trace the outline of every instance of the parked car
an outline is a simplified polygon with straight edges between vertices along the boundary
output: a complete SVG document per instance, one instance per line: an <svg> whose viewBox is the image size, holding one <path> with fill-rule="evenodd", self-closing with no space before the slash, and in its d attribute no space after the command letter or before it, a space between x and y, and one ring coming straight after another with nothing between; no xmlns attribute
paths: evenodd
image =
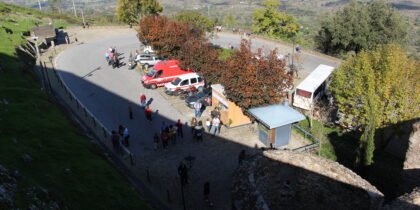
<svg viewBox="0 0 420 210"><path fill-rule="evenodd" d="M184 70L180 69L178 65L177 65L175 61L167 62L161 65L160 64L158 69L156 66L150 70L147 74L143 75L141 81L144 87L154 89L161 86L164 86L165 84L170 82L182 75L192 73L192 70Z"/></svg>
<svg viewBox="0 0 420 210"><path fill-rule="evenodd" d="M211 88L210 87L210 91L207 89L205 89L197 94L186 98L185 101L188 107L193 108L194 108L194 104L198 101L201 101L204 107L205 106L211 106L212 96Z"/></svg>
<svg viewBox="0 0 420 210"><path fill-rule="evenodd" d="M185 74L178 77L176 79L169 83L165 84L165 93L169 95L176 95L177 91L189 89L189 88L194 87L197 89L201 90L205 83L204 84L204 79L196 73L188 73L190 74Z"/></svg>
<svg viewBox="0 0 420 210"><path fill-rule="evenodd" d="M151 66L153 66L162 60L159 56L151 54L139 54L138 56L137 54L136 61L137 63L147 69Z"/></svg>

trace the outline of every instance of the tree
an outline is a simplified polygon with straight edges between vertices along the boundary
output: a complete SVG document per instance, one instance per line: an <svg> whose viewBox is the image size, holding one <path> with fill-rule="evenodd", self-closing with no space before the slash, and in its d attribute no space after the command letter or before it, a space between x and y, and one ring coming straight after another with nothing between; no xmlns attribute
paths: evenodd
<svg viewBox="0 0 420 210"><path fill-rule="evenodd" d="M279 103L287 96L287 92L292 88L293 78L286 70L284 61L277 59L277 53L275 50L271 51L268 57L264 57L261 49L256 53L252 53L250 41L242 40L239 50L235 50L233 54L227 62L225 70L222 77L220 79L225 88L225 92L228 98L245 111L250 108L265 105Z"/></svg>
<svg viewBox="0 0 420 210"><path fill-rule="evenodd" d="M145 15L149 15L150 14L155 15L161 12L162 12L163 8L157 1L158 0L118 0L118 7L116 8L117 16L118 20L128 24L134 24L139 22L141 18Z"/></svg>
<svg viewBox="0 0 420 210"><path fill-rule="evenodd" d="M335 15L327 18L321 22L321 28L316 37L315 40L317 47L326 53L335 54L343 54L350 51L359 52L364 49L371 49L380 44L386 44L395 42L403 45L406 41L407 33L407 22L401 15L382 0L375 0L371 3L359 3L354 1L335 13Z"/></svg>
<svg viewBox="0 0 420 210"><path fill-rule="evenodd" d="M176 59L180 56L180 51L186 43L196 40L200 40L200 42L206 41L204 31L194 25L186 23L183 23L171 20L163 16L155 16L151 15L144 18L140 23L138 34L138 38L143 44L150 45L158 52L158 54L164 57Z"/></svg>
<svg viewBox="0 0 420 210"><path fill-rule="evenodd" d="M195 12L184 12L182 13L178 13L178 14L174 16L174 19L180 22L194 24L205 31L210 32L214 30L215 23L207 18L203 16L199 13Z"/></svg>
<svg viewBox="0 0 420 210"><path fill-rule="evenodd" d="M333 74L333 78L330 87L340 111L347 116L354 116L353 121L355 125L368 125L371 121L369 115L372 114L375 118L375 128L379 128L391 124L413 119L420 116L420 87L418 83L420 76L417 69L420 69L419 61L408 58L404 50L397 45L393 44L381 45L372 50L362 50L360 53L344 62Z"/></svg>
<svg viewBox="0 0 420 210"><path fill-rule="evenodd" d="M369 113L368 114L368 124L364 127L364 131L360 139L359 148L357 149L356 162L356 166L363 174L365 168L369 166L375 161L373 161L375 146L375 132L376 130L375 125L375 121L374 108L371 100L368 100Z"/></svg>
<svg viewBox="0 0 420 210"><path fill-rule="evenodd" d="M292 16L285 13L278 12L278 7L282 4L275 0L267 0L262 3L265 7L260 10L255 10L253 13L253 20L254 18L253 26L253 30L258 33L262 33L277 38L285 38L289 39L295 36L299 32L300 26L296 23L296 19Z"/></svg>

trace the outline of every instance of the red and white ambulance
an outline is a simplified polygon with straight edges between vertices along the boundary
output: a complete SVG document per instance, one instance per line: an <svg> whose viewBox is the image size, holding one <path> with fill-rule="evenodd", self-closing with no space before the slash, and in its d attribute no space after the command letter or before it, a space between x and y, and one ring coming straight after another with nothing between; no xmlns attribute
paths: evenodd
<svg viewBox="0 0 420 210"><path fill-rule="evenodd" d="M170 94L180 90L186 90L191 88L194 87L200 91L205 84L204 79L196 73L189 73L177 77L176 79L169 83L165 83L165 93Z"/></svg>
<svg viewBox="0 0 420 210"><path fill-rule="evenodd" d="M165 61L151 69L147 74L143 75L142 79L141 80L144 87L154 89L158 87L164 86L167 83L172 81L182 75L187 74L188 74L194 71L190 70L183 70L179 68L178 64L179 62L175 60L170 60L172 61Z"/></svg>

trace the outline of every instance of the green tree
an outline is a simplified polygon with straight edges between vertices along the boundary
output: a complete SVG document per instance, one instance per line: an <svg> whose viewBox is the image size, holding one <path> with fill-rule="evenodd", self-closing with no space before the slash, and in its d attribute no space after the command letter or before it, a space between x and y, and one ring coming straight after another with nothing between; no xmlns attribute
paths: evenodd
<svg viewBox="0 0 420 210"><path fill-rule="evenodd" d="M194 24L205 31L209 32L213 31L215 24L214 22L203 16L199 13L195 12L185 12L181 13L178 13L178 14L174 16L174 19L180 22L182 22Z"/></svg>
<svg viewBox="0 0 420 210"><path fill-rule="evenodd" d="M407 21L401 15L382 0L375 0L370 3L361 3L354 1L335 13L333 16L325 18L321 23L321 28L314 40L318 48L326 53L333 54L344 54L350 51L359 52L364 49L371 49L380 44L396 43L403 44L406 42L408 27Z"/></svg>
<svg viewBox="0 0 420 210"><path fill-rule="evenodd" d="M117 16L118 20L128 24L134 24L139 22L141 18L145 15L153 14L157 14L163 11L163 7L156 1L158 0L118 0L118 7L116 8Z"/></svg>
<svg viewBox="0 0 420 210"><path fill-rule="evenodd" d="M356 161L356 167L363 172L366 167L371 165L375 161L373 161L375 146L375 130L376 132L375 123L374 109L372 102L374 101L369 101L368 103L369 109L368 120L368 124L364 127L364 131L360 138L359 147L357 150Z"/></svg>
<svg viewBox="0 0 420 210"><path fill-rule="evenodd" d="M375 117L374 123L376 128L420 117L420 87L418 83L420 76L417 69L420 69L419 61L408 57L403 49L397 45L393 44L388 45L381 45L372 50L363 51L341 64L340 68L335 71L333 75L333 79L329 88L333 92L336 103L342 112L347 116L353 116L353 123L357 125L367 125L371 122L370 113Z"/></svg>
<svg viewBox="0 0 420 210"><path fill-rule="evenodd" d="M296 23L296 19L292 16L285 13L278 12L278 8L281 4L280 2L273 0L267 0L263 2L264 8L260 9L253 12L253 20L254 18L253 26L253 30L258 33L266 34L272 37L279 38L285 38L289 39L295 36L299 32L300 26Z"/></svg>

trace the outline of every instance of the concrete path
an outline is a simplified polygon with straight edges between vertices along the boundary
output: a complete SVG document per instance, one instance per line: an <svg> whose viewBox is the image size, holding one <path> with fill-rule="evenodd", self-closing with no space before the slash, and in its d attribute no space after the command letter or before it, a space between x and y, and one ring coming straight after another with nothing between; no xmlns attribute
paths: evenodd
<svg viewBox="0 0 420 210"><path fill-rule="evenodd" d="M237 165L237 156L242 149L251 153L255 151L255 146L260 147L261 143L254 138L244 138L241 134L229 135L215 136L206 135L202 143L195 142L191 137L189 128L184 128L185 137L175 145L170 145L168 151L159 150L155 152L152 148L153 133L158 132L162 121L172 125L179 119L183 122L187 122L191 119L182 114L161 95L161 91L144 89L140 83L140 73L136 71L129 71L125 65L119 69L113 69L105 63L104 52L111 46L116 46L118 52L122 54L123 62L127 62L130 53L139 48L139 43L134 32L81 43L83 39L79 38L79 44L64 51L56 59L56 68L60 73L65 82L81 102L110 130L115 130L119 124L129 127L131 137L129 149L136 155L136 166L131 169L143 180L150 180L149 186L162 201L175 209L182 209L181 192L177 171L178 163L188 156L192 156L196 158L193 166L190 170L190 184L185 188L185 193L187 209L205 209L210 208L203 201L203 184L208 180L211 184L211 200L215 203L213 209L230 209L231 205L230 200L231 176ZM145 93L148 99L153 98L151 107L154 111L159 110L152 123L146 122L142 108L138 107L140 93ZM235 36L219 34L219 38L215 42L223 46L225 42L235 44L240 42L228 41ZM128 116L128 106L134 111L134 119L130 120ZM267 45L265 41L260 43ZM314 59L315 63L320 61ZM255 128L252 132L256 133Z"/></svg>

